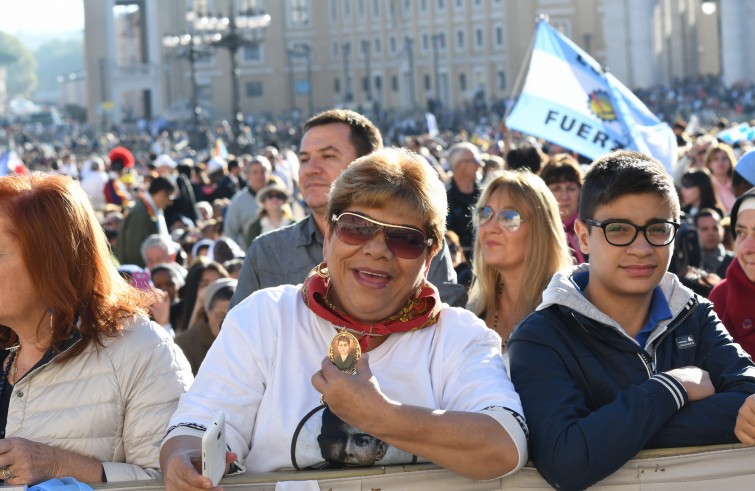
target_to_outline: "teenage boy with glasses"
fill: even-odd
[[[530,456],[545,479],[558,489],[584,489],[614,472],[644,448],[737,443],[734,429],[737,412],[747,396],[755,392],[755,365],[727,333],[708,301],[683,286],[675,275],[667,272],[679,223],[680,207],[672,179],[657,161],[637,152],[617,151],[595,161],[584,178],[580,201],[580,217],[574,225],[582,252],[589,255],[589,263],[556,274],[543,295],[543,304],[517,327],[508,345],[512,379],[521,398],[530,429]]]

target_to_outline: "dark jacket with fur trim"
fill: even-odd
[[[508,344],[512,379],[521,398],[530,429],[530,456],[545,479],[557,489],[584,489],[614,472],[644,448],[736,443],[734,428],[737,412],[747,396],[755,392],[755,365],[739,346],[734,343],[706,300],[680,284],[675,275],[668,273],[660,284],[673,315],[671,320],[663,321],[650,335],[645,350],[613,320],[590,303],[572,282],[571,275],[590,267],[583,265],[554,276],[543,296],[543,303],[515,331]],[[683,385],[663,372],[686,366],[696,366],[708,372],[717,394],[703,400],[689,402]]]

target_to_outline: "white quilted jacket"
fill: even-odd
[[[104,348],[93,343],[79,355],[64,362],[52,361],[26,374],[14,387],[9,407],[5,437],[20,437],[68,450],[102,462],[108,482],[159,478],[159,446],[179,397],[188,389],[193,380],[188,361],[163,328],[143,317],[131,319],[120,336],[103,338]]]

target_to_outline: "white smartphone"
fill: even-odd
[[[209,478],[212,482],[212,486],[217,486],[225,472],[226,464],[226,455],[225,420],[224,411],[219,411],[202,438],[202,475]]]

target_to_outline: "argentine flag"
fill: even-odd
[[[747,140],[751,139],[751,135],[755,133],[748,123],[741,123],[733,127],[720,132],[717,134],[717,138],[730,145],[732,145],[743,140]]]
[[[661,121],[629,90],[611,74],[604,72],[598,63],[579,47],[552,27],[544,20],[540,20],[537,26],[528,72],[520,94],[506,121],[508,128],[541,138],[570,149],[592,159],[618,148],[640,151],[657,159],[670,171],[676,165],[677,147],[675,136],[669,126]]]

